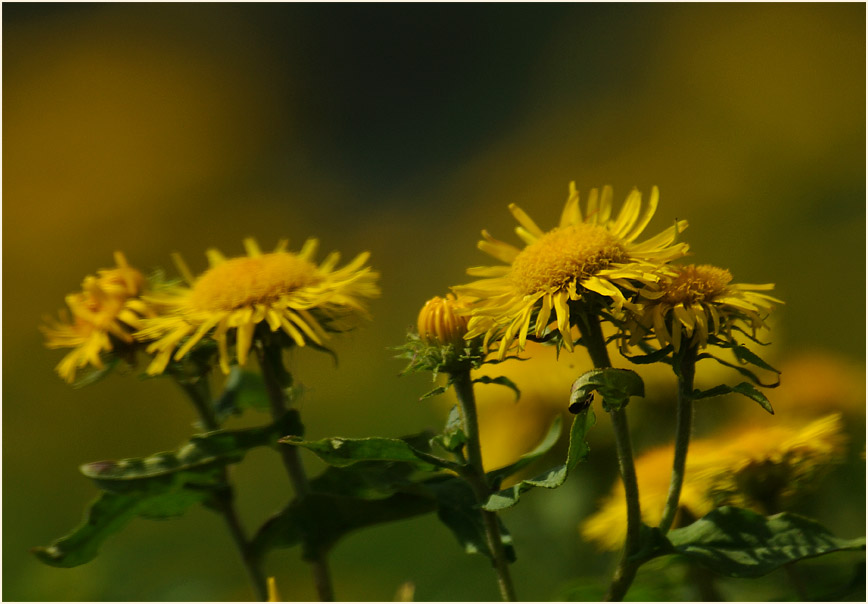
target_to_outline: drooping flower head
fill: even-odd
[[[243,240],[248,256],[228,259],[215,249],[208,250],[207,255],[211,267],[196,279],[180,260],[178,265],[190,286],[177,285],[148,297],[160,311],[158,316],[147,321],[135,337],[151,342],[147,350],[156,356],[147,371],[151,375],[163,372],[171,359],[180,360],[203,338],[210,338],[217,342],[221,369],[225,374],[230,371],[229,338],[234,335],[236,360],[241,366],[246,363],[256,327],[263,323],[273,332],[281,330],[299,347],[310,341],[320,346],[328,336],[327,331],[342,330],[367,314],[363,300],[377,297],[380,292],[376,282],[379,275],[365,264],[369,255],[366,251],[345,266],[336,270],[340,254],[332,252],[318,265],[312,261],[319,241],[309,238],[298,253],[286,251],[288,241],[282,239],[272,253],[263,253],[253,238]]]
[[[141,319],[151,314],[149,307],[140,297],[145,287],[145,279],[140,271],[130,266],[121,252],[114,252],[116,268],[99,270],[96,276],[90,275],[83,280],[82,291],[70,294],[65,299],[68,309],[61,311],[59,321],[46,317],[46,325],[40,327],[46,338],[46,347],[51,348],[72,348],[56,367],[57,373],[70,384],[74,381],[78,370],[90,365],[98,369],[104,369],[104,364],[101,355],[115,351],[119,345],[130,345],[134,343],[133,332],[141,326]]]
[[[642,212],[642,195],[635,189],[630,193],[617,217],[613,219],[611,187],[591,191],[584,216],[581,209],[575,184],[571,182],[569,196],[557,227],[545,233],[518,205],[510,204],[509,209],[520,224],[515,231],[525,244],[523,249],[495,239],[485,230],[477,247],[506,264],[497,266],[469,268],[468,274],[483,279],[453,288],[457,293],[477,298],[466,338],[485,334],[485,343],[500,340],[497,357],[502,360],[517,338],[519,351],[523,349],[529,333],[540,337],[551,321],[553,311],[564,345],[570,350],[574,349],[570,331],[570,303],[591,294],[602,297],[617,310],[632,305],[623,292],[635,292],[640,286],[654,284],[659,278],[657,274],[665,263],[685,255],[688,247],[686,243],[676,243],[676,236],[686,228],[687,222],[683,220],[643,243],[635,243],[655,213],[659,197],[658,189],[654,187],[648,204]]]
[[[676,352],[684,343],[702,348],[706,347],[710,336],[718,336],[726,340],[732,340],[732,327],[738,325],[749,327],[753,332],[766,327],[764,320],[775,303],[782,304],[781,300],[760,292],[773,289],[774,284],[746,284],[732,283],[732,275],[728,270],[709,265],[671,266],[672,272],[662,277],[657,285],[639,291],[644,303],[637,320],[632,324],[630,344],[635,344],[652,329],[661,347],[671,343]]]

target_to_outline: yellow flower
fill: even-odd
[[[452,344],[459,350],[464,347],[464,336],[467,331],[468,317],[460,311],[467,309],[467,301],[463,299],[458,299],[452,294],[447,294],[445,298],[436,296],[425,303],[419,314],[417,323],[419,336],[422,341],[429,345],[437,344],[442,345]]]
[[[244,240],[247,257],[227,259],[216,249],[208,250],[207,254],[211,267],[195,280],[181,260],[178,265],[191,287],[176,286],[148,297],[160,310],[159,316],[147,321],[136,337],[145,340],[154,340],[146,349],[155,356],[147,371],[153,375],[164,371],[170,359],[180,360],[206,335],[217,342],[221,369],[225,374],[230,371],[229,337],[234,331],[237,362],[242,366],[246,363],[256,327],[263,323],[273,332],[281,330],[298,346],[304,346],[308,340],[320,346],[327,337],[326,330],[342,330],[352,324],[357,317],[368,315],[361,299],[378,297],[380,291],[376,283],[379,274],[364,265],[370,255],[365,251],[346,266],[335,270],[340,254],[332,251],[319,266],[312,262],[318,243],[316,239],[308,239],[298,253],[286,252],[287,240],[280,241],[272,253],[262,253],[253,237]]]
[[[716,507],[727,505],[752,508],[763,514],[777,513],[788,498],[807,492],[833,465],[843,461],[846,441],[840,414],[831,414],[807,425],[783,424],[747,429],[740,427],[710,438],[693,440],[689,448],[679,508],[680,512],[689,514],[682,521],[701,517]],[[651,526],[659,524],[668,494],[674,448],[672,444],[648,451],[635,460],[643,522]],[[611,492],[602,502],[599,511],[582,523],[581,532],[584,538],[596,542],[602,549],[617,550],[622,545],[626,534],[626,508],[623,485],[619,479]]]
[[[727,270],[709,265],[670,266],[673,272],[662,277],[658,285],[640,290],[640,295],[647,300],[632,326],[628,328],[631,332],[630,345],[634,345],[652,330],[661,347],[671,343],[675,351],[679,350],[683,340],[689,345],[705,348],[711,335],[716,335],[732,341],[732,327],[740,323],[751,328],[755,336],[756,331],[766,327],[764,319],[775,303],[782,304],[781,300],[759,292],[773,289],[774,284],[732,284],[732,274]]]
[[[144,289],[145,280],[141,272],[130,266],[121,252],[115,252],[114,256],[117,268],[99,270],[97,276],[87,276],[82,283],[82,291],[68,295],[65,300],[69,310],[61,311],[59,321],[46,318],[48,325],[39,327],[46,337],[46,347],[51,348],[73,348],[56,367],[57,373],[69,383],[73,382],[77,371],[89,364],[100,369],[105,368],[100,354],[113,351],[118,344],[130,345],[134,342],[132,333],[141,326],[141,318],[152,314],[147,304],[139,298]]]
[[[784,501],[808,490],[835,465],[844,461],[846,438],[840,414],[836,413],[822,417],[805,426],[791,425],[765,426],[761,428],[735,432],[718,440],[722,445],[718,457],[697,471],[709,485],[709,493],[717,505],[731,505],[754,508],[764,513],[777,513]]]
[[[653,448],[640,456],[635,462],[643,523],[651,526],[659,525],[668,494],[674,451],[674,444]],[[626,537],[627,515],[623,483],[618,479],[609,495],[602,500],[598,511],[583,522],[580,528],[583,538],[594,542],[602,549],[614,551],[620,549]],[[696,441],[690,445],[679,504],[679,515],[687,514],[685,518],[676,517],[675,526],[681,521],[702,517],[713,509],[713,501],[706,495],[707,488],[694,469],[697,462],[701,463],[714,452],[713,448],[702,442]]]
[[[518,205],[510,204],[509,209],[520,224],[515,231],[526,244],[523,249],[495,239],[485,231],[477,247],[506,264],[499,266],[470,268],[468,275],[484,278],[471,283],[453,288],[457,293],[477,298],[466,338],[472,338],[484,333],[486,342],[500,340],[497,358],[502,360],[517,338],[519,350],[523,350],[529,333],[539,338],[550,323],[553,311],[565,346],[572,351],[573,341],[570,335],[570,301],[580,300],[590,292],[612,302],[616,310],[631,305],[621,290],[636,291],[635,281],[643,285],[655,284],[662,264],[686,254],[688,244],[675,242],[676,236],[688,226],[683,220],[643,243],[634,243],[656,212],[659,195],[657,188],[653,188],[649,204],[642,213],[641,193],[633,189],[617,217],[612,219],[612,188],[604,187],[601,195],[596,189],[592,191],[583,217],[575,184],[571,182],[569,196],[557,227],[545,233]]]

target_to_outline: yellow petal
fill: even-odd
[[[561,216],[559,227],[562,228],[571,225],[579,224],[582,220],[580,205],[579,195],[574,180],[569,186],[569,195]]]
[[[525,229],[538,238],[543,236],[544,233],[536,224],[520,207],[513,203],[509,204],[509,209],[515,218]]]
[[[251,257],[257,257],[262,255],[261,249],[260,249],[258,244],[254,238],[248,237],[243,240],[243,244],[248,256]]]
[[[635,226],[625,238],[627,241],[632,242],[642,233],[656,212],[659,201],[659,190],[657,186],[653,186],[648,206],[646,208],[644,213]]]

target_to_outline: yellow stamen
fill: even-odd
[[[564,287],[567,282],[584,279],[607,267],[613,262],[621,262],[627,260],[626,252],[615,237],[605,227],[583,223],[552,230],[524,249],[513,261],[510,279],[519,292],[526,295],[536,292]]]
[[[265,254],[254,257],[242,257],[228,260],[209,269],[197,281],[192,291],[191,304],[196,309],[208,311],[228,311],[251,305],[272,302],[298,288],[316,283],[320,278],[315,265],[292,254],[285,252]]]

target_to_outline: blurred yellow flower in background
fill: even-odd
[[[832,412],[840,412],[853,421],[864,437],[864,423],[866,404],[865,367],[842,355],[820,350],[810,350],[784,359],[780,364],[782,377],[780,386],[774,390],[774,403],[776,414],[785,417],[805,417],[812,418]],[[742,408],[745,414],[753,410]],[[762,418],[771,422],[774,418]]]
[[[713,437],[694,440],[689,447],[679,513],[689,513],[685,520],[701,517],[716,507],[727,505],[751,508],[761,513],[768,514],[779,512],[795,497],[810,491],[817,481],[844,458],[846,441],[840,414],[831,414],[805,425],[790,423],[756,428],[734,427]],[[668,493],[674,450],[674,444],[648,450],[636,460],[636,466],[643,521],[653,527],[659,523]],[[601,501],[599,510],[580,525],[580,532],[584,538],[594,542],[602,549],[617,550],[623,543],[626,533],[626,509],[623,484],[618,479],[609,495]]]
[[[774,284],[732,284],[732,275],[728,270],[710,265],[696,265],[672,266],[672,274],[663,276],[658,284],[639,292],[646,301],[638,315],[638,321],[627,328],[632,332],[629,344],[634,345],[652,330],[662,348],[671,343],[675,351],[679,351],[682,340],[702,348],[707,346],[709,335],[719,335],[728,340],[732,340],[731,330],[735,323],[740,322],[750,327],[755,335],[756,331],[766,327],[762,314],[767,315],[774,303],[782,304],[782,300],[757,292],[773,289]]]
[[[589,291],[611,299],[617,309],[629,304],[620,288],[635,291],[634,281],[647,285],[656,283],[662,264],[685,255],[688,244],[675,242],[677,235],[688,226],[684,219],[643,243],[634,243],[652,218],[657,207],[660,192],[654,187],[648,204],[643,213],[641,194],[635,188],[629,195],[617,218],[612,219],[612,188],[592,189],[583,217],[575,184],[570,182],[570,192],[558,226],[545,233],[518,205],[510,204],[509,209],[520,224],[515,231],[526,244],[523,249],[495,239],[485,229],[478,248],[506,264],[501,266],[469,268],[467,274],[483,279],[453,288],[457,293],[480,299],[475,304],[467,338],[485,334],[485,342],[500,340],[497,359],[502,360],[518,337],[518,349],[523,351],[529,332],[539,338],[550,323],[552,310],[556,313],[558,328],[568,349],[573,349],[570,327],[569,301],[580,299]],[[530,325],[536,311],[535,325]]]
[[[83,280],[81,292],[69,294],[65,300],[69,310],[61,310],[59,321],[46,318],[47,325],[39,327],[46,337],[45,345],[49,348],[73,348],[56,367],[57,373],[70,384],[75,380],[76,372],[89,364],[98,369],[105,368],[100,354],[114,352],[119,345],[130,345],[134,343],[133,332],[140,327],[142,318],[152,314],[147,304],[139,297],[145,289],[145,279],[140,271],[130,266],[122,252],[115,252],[114,257],[117,268],[99,270],[97,276],[89,275]]]
[[[708,481],[709,495],[717,505],[730,505],[753,508],[765,514],[776,513],[785,507],[789,500],[812,489],[831,468],[844,460],[847,439],[840,414],[829,414],[806,425],[782,424],[746,430],[734,430],[717,441],[723,445],[716,460],[697,470],[700,480]]]
[[[343,268],[335,269],[340,257],[339,252],[331,252],[318,267],[312,260],[319,242],[309,238],[298,253],[287,252],[288,240],[281,240],[272,253],[262,253],[255,239],[248,238],[243,241],[248,257],[227,259],[217,250],[211,249],[206,253],[212,267],[196,279],[179,259],[179,267],[190,286],[172,286],[151,295],[149,299],[159,310],[159,316],[147,321],[135,337],[147,341],[153,340],[146,350],[156,356],[147,371],[153,375],[164,371],[170,359],[181,360],[200,340],[209,335],[218,343],[220,369],[229,374],[230,365],[228,333],[234,329],[237,362],[242,366],[246,363],[256,326],[264,322],[273,331],[283,330],[297,346],[305,346],[307,339],[320,346],[328,336],[326,331],[339,331],[349,328],[358,317],[368,316],[362,299],[378,297],[380,291],[376,283],[379,275],[365,265],[369,255],[363,252]]]
[[[659,525],[668,494],[675,446],[671,444],[649,450],[635,460],[643,522],[651,526]],[[596,543],[600,549],[615,551],[621,548],[626,537],[627,515],[623,483],[618,479],[610,492],[600,503],[600,509],[581,524],[580,529],[583,538]],[[705,461],[706,457],[715,454],[712,445],[700,442],[692,442],[688,452],[685,479],[682,488],[678,514],[675,520],[675,526],[691,517],[698,518],[711,511],[715,507],[706,494],[706,485],[696,477],[694,466]]]

